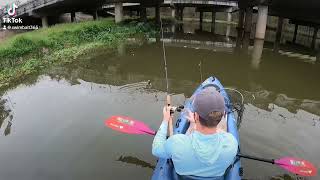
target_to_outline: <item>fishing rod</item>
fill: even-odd
[[[166,56],[166,52],[164,38],[163,25],[162,20],[160,15],[160,26],[161,30],[162,46],[163,55],[164,65],[165,72],[166,84],[167,95],[166,98],[167,106],[169,107],[171,104],[171,98],[169,92],[169,87],[168,74],[167,61]],[[173,119],[171,115],[169,119],[168,130],[168,135],[171,136],[173,135]],[[170,110],[170,114],[171,113],[172,111]]]

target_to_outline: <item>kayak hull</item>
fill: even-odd
[[[228,95],[224,88],[218,79],[214,77],[209,77],[197,88],[193,94],[194,95],[200,92],[207,87],[212,86],[216,88],[221,93],[225,100],[226,106],[225,104],[227,115],[227,131],[233,135],[237,141],[240,147],[239,135],[238,132],[236,119],[234,114],[231,108],[228,104],[230,104],[230,100]],[[173,162],[169,159],[165,159],[159,158],[152,177],[152,180],[172,180],[181,179],[177,174],[174,169]],[[193,109],[190,99],[185,102],[185,109],[179,116],[174,126],[174,134],[182,134],[186,132],[189,126],[187,118],[186,110],[188,109],[192,111]],[[241,180],[242,171],[241,164],[240,160],[235,157],[235,160],[233,165],[229,167],[224,177],[224,180]],[[200,180],[213,179],[215,178],[196,178]]]

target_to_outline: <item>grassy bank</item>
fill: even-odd
[[[17,35],[0,44],[0,89],[23,78],[27,75],[36,72],[53,64],[65,63],[74,61],[80,56],[99,46],[107,46],[111,48],[115,47],[120,42],[124,41],[126,38],[140,35],[142,36],[155,34],[155,27],[149,24],[133,21],[124,23],[119,25],[114,24],[112,20],[105,19],[105,20],[68,24],[61,24],[48,28]]]

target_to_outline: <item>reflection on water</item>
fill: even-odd
[[[135,157],[129,156],[120,156],[118,160],[116,161],[126,162],[124,163],[134,164],[138,166],[149,168],[151,168],[153,171],[155,168],[155,166],[151,164],[139,159]]]
[[[9,97],[6,97],[9,99],[0,99],[0,129],[3,130],[3,135],[6,136],[10,134],[11,132],[11,128],[13,121],[13,111],[5,104],[9,104],[9,101],[12,107],[12,104]]]
[[[91,54],[81,57],[76,63],[49,69],[40,76],[34,76],[17,87],[7,91],[0,102],[0,114],[1,132],[9,137],[0,137],[0,162],[9,162],[0,164],[0,179],[84,179],[150,179],[155,159],[151,154],[152,137],[127,135],[112,131],[103,126],[103,120],[112,115],[127,115],[144,122],[154,129],[158,128],[161,121],[161,108],[165,103],[166,85],[161,44],[158,37],[140,45],[121,44],[113,50],[97,49]],[[239,90],[244,95],[245,109],[240,129],[241,147],[243,153],[269,158],[277,158],[285,156],[297,156],[311,161],[320,168],[319,146],[320,132],[320,83],[316,77],[320,77],[319,64],[306,61],[313,56],[304,56],[304,51],[294,53],[281,46],[278,54],[268,41],[250,43],[248,49],[236,45],[235,28],[231,27],[229,38],[225,37],[227,26],[216,23],[215,33],[194,30],[185,25],[173,34],[167,29],[164,40],[166,44],[169,82],[169,90],[173,95],[172,100],[174,104],[184,104],[185,99],[189,97],[202,80],[212,75],[217,76],[225,86]],[[283,170],[271,165],[243,159],[242,163],[244,167],[244,179],[298,179]],[[204,23],[203,30],[210,29]],[[9,111],[14,108],[14,113]],[[315,180],[320,176],[310,179]]]

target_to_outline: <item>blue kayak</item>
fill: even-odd
[[[235,137],[238,142],[239,146],[240,146],[238,131],[237,124],[237,120],[234,113],[232,108],[230,99],[226,91],[218,79],[214,77],[210,77],[204,81],[196,90],[193,95],[194,95],[200,92],[204,89],[211,86],[216,88],[223,96],[225,100],[225,104],[227,115],[227,131]],[[152,177],[152,180],[172,180],[185,179],[180,176],[175,172],[173,162],[169,159],[163,159],[159,158]],[[181,113],[176,122],[174,126],[174,134],[179,134],[184,133],[188,130],[189,124],[187,118],[187,114],[185,113],[187,109],[192,110],[193,108],[190,100],[185,102],[185,110]],[[230,167],[226,170],[224,178],[226,180],[240,180],[242,175],[242,169],[241,164],[239,158],[235,157],[234,162]],[[213,178],[202,178],[196,177],[192,179],[202,180],[209,179],[215,179]]]

